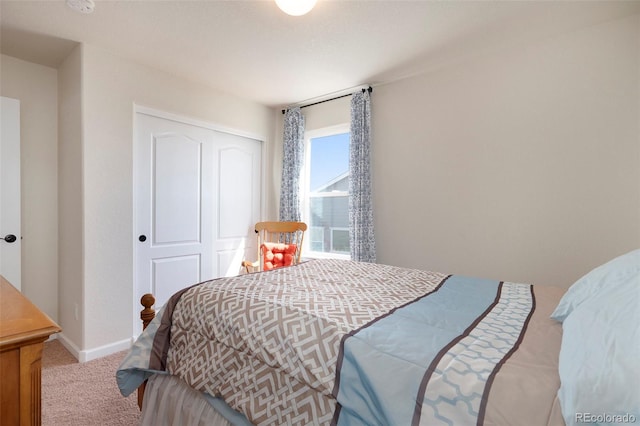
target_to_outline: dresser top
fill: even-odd
[[[17,343],[23,343],[30,340],[37,341],[45,341],[49,335],[62,331],[60,327],[30,301],[3,277],[0,275],[0,348],[4,349]]]

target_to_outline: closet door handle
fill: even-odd
[[[140,235],[138,238],[139,241],[141,242],[145,242],[147,238],[146,235]]]
[[[14,235],[12,234],[8,234],[4,237],[0,237],[0,239],[1,239],[8,243],[12,243],[16,241],[17,239],[18,238]]]

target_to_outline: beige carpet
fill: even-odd
[[[92,425],[109,426],[130,426],[139,424],[139,412],[135,393],[125,399],[119,392],[115,379],[115,372],[126,352],[118,353],[85,363],[78,363],[75,359],[57,340],[45,343],[42,364],[42,426],[88,426]]]

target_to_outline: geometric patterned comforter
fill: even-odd
[[[523,424],[553,424],[551,413],[557,386],[557,354],[558,328],[549,328],[548,313],[530,327],[535,312],[537,291],[529,285],[493,281],[390,266],[339,260],[312,260],[292,267],[210,281],[186,289],[173,297],[138,340],[116,374],[122,394],[128,394],[152,371],[164,371],[180,377],[195,389],[218,396],[256,425],[325,425],[516,424],[503,422],[515,403],[518,417],[528,412],[519,401],[534,398],[533,405],[545,407],[541,416],[537,406]],[[523,390],[513,398],[513,390],[494,389],[505,385],[503,377],[520,373],[522,361],[537,379],[537,390]],[[554,341],[550,353],[540,350],[538,339]],[[510,400],[504,405],[488,398],[491,392]],[[553,305],[561,292],[550,293]],[[551,377],[540,381],[541,370]],[[531,348],[521,351],[525,339]],[[531,327],[534,337],[524,339]],[[521,384],[530,379],[519,377]]]

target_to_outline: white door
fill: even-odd
[[[136,113],[135,169],[134,174],[135,237],[136,299],[150,291],[156,298],[156,307],[162,306],[172,294],[187,286],[217,277],[237,274],[247,251],[253,252],[254,248],[248,249],[247,245],[254,242],[253,227],[260,217],[261,195],[261,143],[255,140],[225,133],[203,127],[141,113]]]
[[[2,96],[0,108],[1,123],[0,128],[0,239],[0,273],[19,290],[21,289],[21,232],[20,209],[21,200],[20,191],[20,101]]]
[[[219,213],[213,216],[217,219],[214,231],[215,277],[238,275],[243,259],[254,261],[257,253],[257,240],[255,232],[255,223],[260,221],[262,184],[262,144],[257,140],[221,132],[215,132],[215,157],[218,163],[214,169],[217,176],[215,180],[217,186],[214,196]]]

